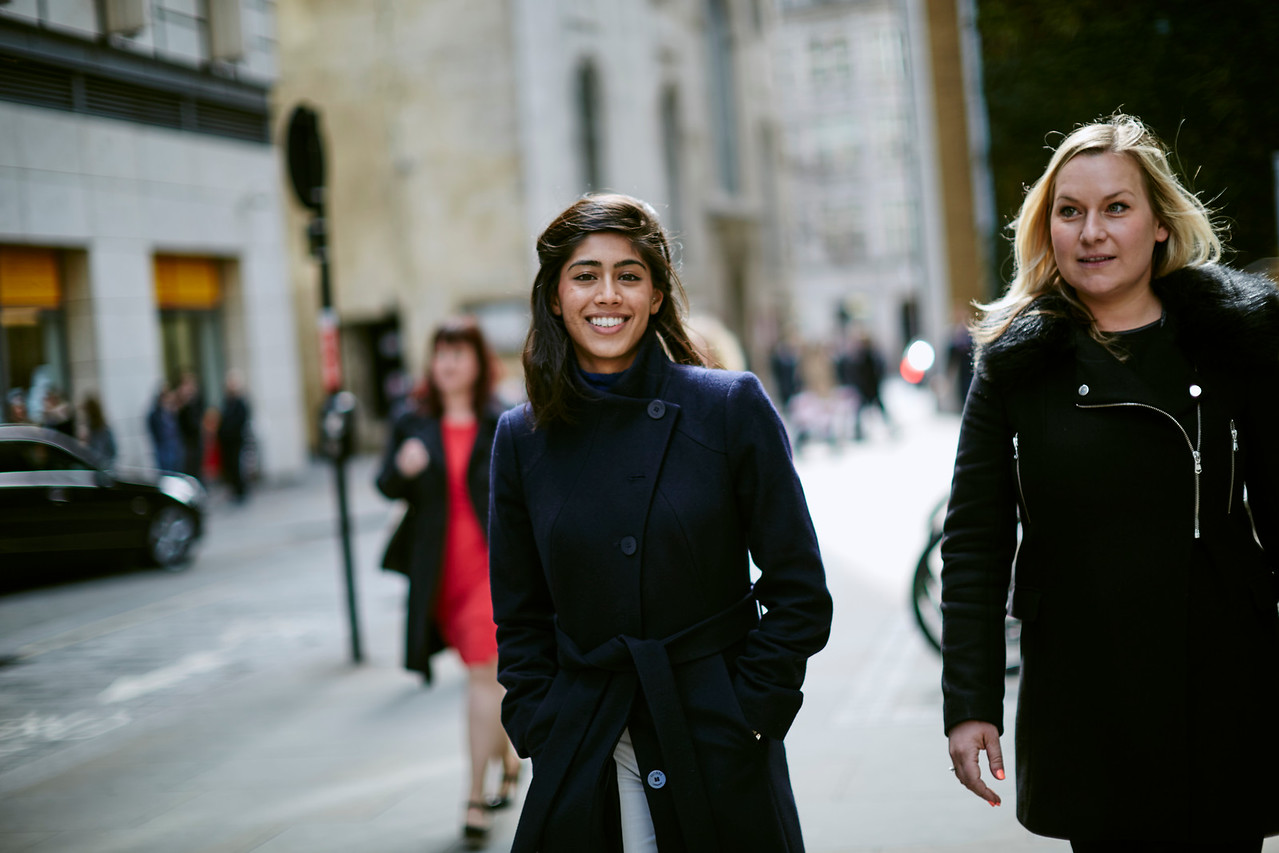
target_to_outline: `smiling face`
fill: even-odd
[[[616,373],[627,369],[633,362],[650,317],[660,309],[664,294],[654,287],[651,270],[627,238],[613,231],[589,234],[579,245],[562,268],[551,308],[554,314],[562,318],[581,368],[590,373]]]
[[[1100,321],[1100,314],[1122,312],[1133,313],[1133,307],[1151,303],[1158,304],[1150,285],[1155,245],[1168,239],[1168,229],[1155,217],[1140,167],[1131,157],[1113,152],[1078,155],[1061,167],[1056,178],[1050,228],[1054,259],[1063,279],[1075,289],[1079,298]]]

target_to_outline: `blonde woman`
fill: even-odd
[[[1003,618],[1011,584],[1011,613],[1023,621],[1023,660],[1016,729],[1017,816],[1035,834],[1071,839],[1074,850],[1260,850],[1263,836],[1279,833],[1279,636],[1275,569],[1279,558],[1279,451],[1279,295],[1272,281],[1219,266],[1222,247],[1204,205],[1173,175],[1163,146],[1138,119],[1120,115],[1069,133],[1025,198],[1015,228],[1015,277],[1004,298],[985,306],[973,332],[978,348],[976,377],[966,403],[943,547],[945,727],[958,781],[995,806],[1001,801],[978,767],[983,750],[996,785],[1005,778],[1002,750],[1004,678]]]

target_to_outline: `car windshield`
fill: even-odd
[[[83,470],[93,470],[91,466],[61,448],[38,441],[16,440],[0,442],[0,472],[21,472]]]

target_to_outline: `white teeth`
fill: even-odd
[[[625,319],[618,317],[593,317],[588,319],[589,324],[599,327],[614,327],[622,324]]]

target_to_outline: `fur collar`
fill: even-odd
[[[1225,366],[1237,369],[1242,365],[1264,363],[1279,364],[1279,290],[1269,278],[1216,265],[1185,267],[1151,283],[1170,317],[1175,318],[1178,341],[1194,363],[1205,366]],[[1068,317],[1067,303],[1059,294],[1051,293],[1041,296],[1017,316],[1004,334],[976,351],[976,370],[984,379],[1005,386],[1017,385],[1075,353],[1076,336],[1085,332]]]

